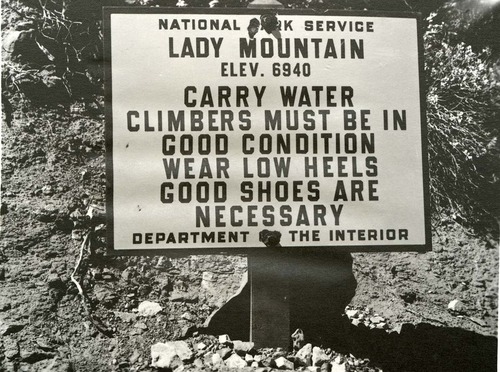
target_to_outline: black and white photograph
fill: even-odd
[[[497,371],[500,203],[500,0],[2,0],[1,102],[0,325],[0,372],[81,372],[118,371],[143,372],[235,371],[260,372]]]

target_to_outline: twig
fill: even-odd
[[[85,297],[84,292],[79,282],[76,280],[74,275],[76,274],[81,264],[85,247],[89,244],[90,240],[90,233],[91,232],[87,233],[83,242],[80,249],[80,254],[73,272],[70,277],[72,282],[74,283],[77,288],[79,292],[80,296],[82,296],[82,300],[83,301],[85,306]]]
[[[432,318],[427,317],[415,311],[408,308],[405,308],[405,310],[409,312],[426,320],[430,321],[446,326],[448,326],[449,325],[445,322]]]
[[[466,316],[462,317],[474,323],[475,324],[479,325],[481,327],[486,327],[486,324],[481,320]]]
[[[85,293],[81,285],[75,277],[75,275],[79,269],[82,262],[85,248],[90,248],[90,242],[92,234],[92,231],[89,231],[86,235],[80,249],[80,254],[71,277],[71,281],[75,284],[82,299],[82,303],[86,313],[89,319],[94,326],[99,332],[108,337],[112,337],[112,332],[98,319],[92,314],[91,308],[87,301]]]
[[[11,10],[20,16],[20,17],[25,18],[32,21],[39,21],[35,18],[37,17],[28,16],[27,14],[23,13],[22,13],[18,10],[13,7],[12,8],[8,8]]]

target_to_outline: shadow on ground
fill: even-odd
[[[496,337],[485,336],[458,328],[449,328],[422,323],[415,326],[406,323],[399,334],[396,332],[388,333],[382,330],[361,328],[350,325],[346,328],[346,335],[342,344],[332,345],[334,350],[348,352],[359,358],[368,358],[376,366],[380,367],[385,371],[419,371],[460,372],[497,371],[497,351],[498,341]]]
[[[292,258],[292,267],[287,277],[290,282],[290,329],[302,328],[306,337],[306,341],[318,346],[329,347],[338,352],[350,353],[359,358],[367,358],[376,366],[386,371],[407,371],[468,372],[497,371],[497,356],[498,338],[490,336],[485,336],[458,328],[441,327],[423,323],[416,326],[405,324],[399,333],[353,326],[346,317],[342,317],[343,311],[354,295],[356,284],[352,271],[352,260],[349,254],[332,254],[327,260],[323,254],[308,256],[298,255]],[[214,315],[206,332],[212,334],[229,334],[232,339],[248,340],[250,325],[250,289],[248,283],[239,295],[230,300],[219,312]],[[269,280],[272,284],[276,278],[270,273]]]

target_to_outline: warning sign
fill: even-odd
[[[422,108],[419,19],[414,15],[340,12],[321,14],[280,11],[276,15],[262,10],[203,11],[154,8],[142,9],[106,8],[105,13],[107,76],[108,223],[110,247],[116,252],[140,253],[147,250],[198,249],[212,252],[216,249],[266,248],[259,240],[261,230],[280,231],[282,247],[329,247],[346,250],[430,250],[425,141],[425,119]]]

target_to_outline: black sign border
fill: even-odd
[[[214,14],[227,15],[252,14],[258,16],[272,11],[279,15],[340,16],[352,16],[398,18],[414,18],[417,23],[419,80],[421,115],[422,165],[424,196],[425,244],[417,245],[380,245],[308,246],[280,247],[279,250],[300,253],[311,252],[347,252],[351,253],[360,252],[419,252],[423,253],[432,250],[432,240],[430,208],[429,175],[427,144],[427,126],[424,63],[423,24],[421,14],[412,12],[342,10],[282,9],[236,8],[188,8],[124,6],[103,6],[104,67],[105,131],[106,165],[106,211],[107,233],[107,255],[138,256],[165,255],[173,257],[190,255],[223,254],[257,254],[267,250],[272,251],[278,248],[267,248],[263,243],[261,247],[229,248],[188,248],[115,249],[114,244],[113,178],[113,134],[112,125],[113,121],[112,112],[111,29],[111,15],[120,13],[133,14]]]

